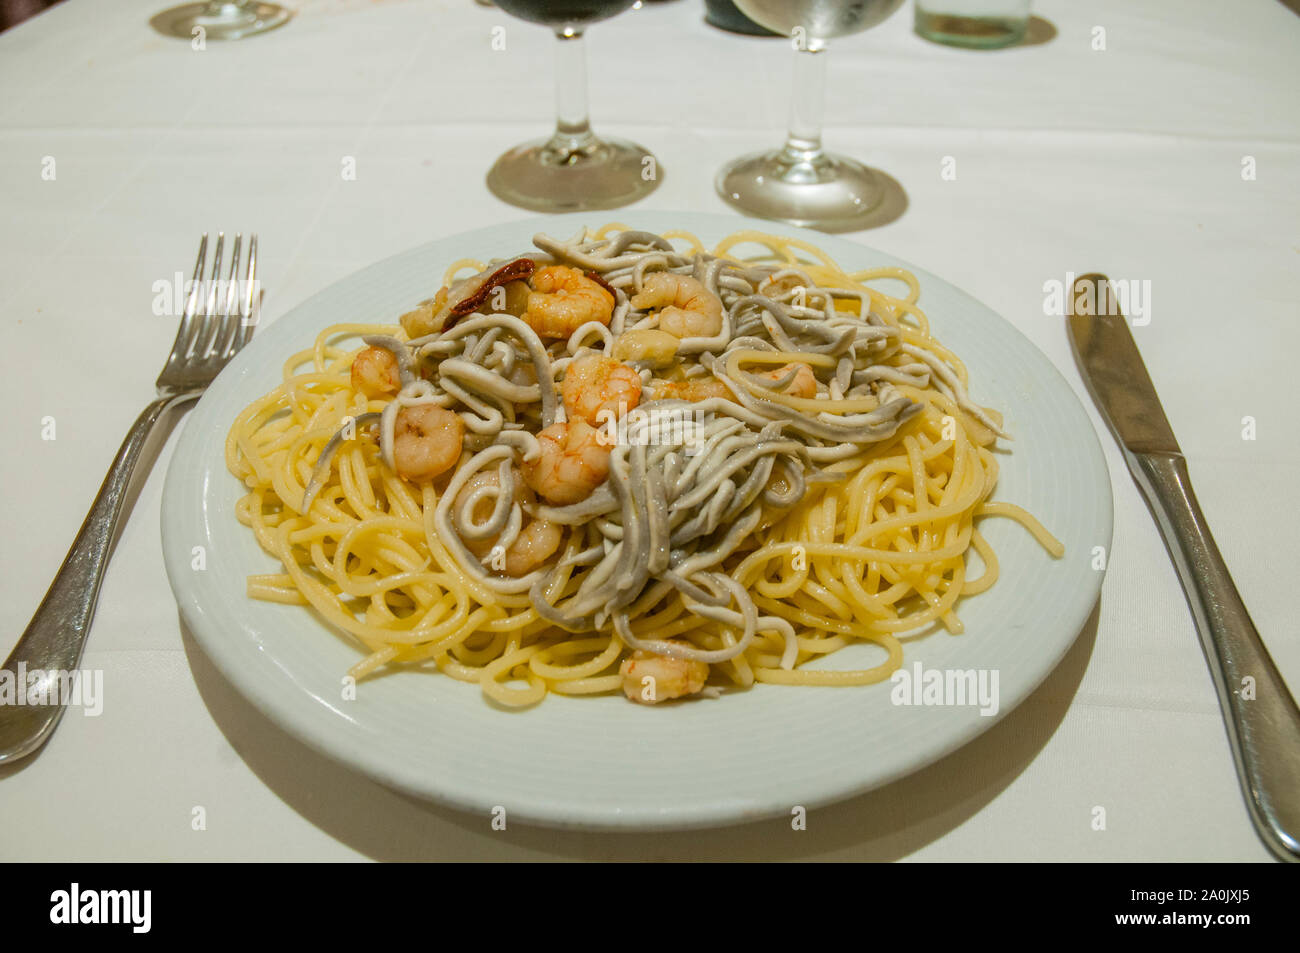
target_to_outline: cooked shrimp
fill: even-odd
[[[732,396],[730,391],[716,376],[679,381],[672,381],[656,378],[651,380],[647,389],[653,400],[675,399],[696,402],[718,397],[727,398]]]
[[[599,283],[578,270],[567,266],[551,265],[537,270],[529,280],[533,291],[529,295],[523,320],[542,337],[566,338],[582,325],[593,321],[609,326],[615,302],[615,297]]]
[[[665,367],[674,360],[679,344],[678,338],[664,331],[638,328],[626,330],[615,339],[613,350],[613,357],[623,361],[640,361],[652,367]]]
[[[543,563],[559,550],[563,539],[563,529],[560,524],[545,520],[533,519],[524,526],[505,554],[505,574],[516,577],[525,575]]]
[[[351,384],[354,389],[373,399],[397,394],[401,386],[398,361],[396,356],[386,348],[370,346],[359,352],[354,359],[351,368]]]
[[[723,305],[720,299],[695,278],[670,272],[653,272],[644,279],[641,292],[631,299],[631,306],[639,310],[659,309],[659,329],[678,338],[693,337],[715,337],[721,332],[723,321]]]
[[[529,518],[512,543],[501,553],[498,549],[500,536],[466,540],[466,546],[481,559],[488,558],[489,567],[514,577],[523,576],[543,563],[558,551],[563,540],[563,527],[551,521]],[[492,469],[478,472],[467,481],[460,496],[465,497],[482,486],[498,487],[500,483],[498,473]],[[532,503],[535,499],[534,494],[517,478],[514,482],[515,490],[515,502],[522,504]],[[491,514],[494,500],[480,499],[472,516],[475,521],[486,520]]]
[[[636,650],[621,663],[619,671],[623,678],[623,690],[629,699],[639,703],[652,704],[697,693],[703,689],[709,673],[709,667],[706,663],[694,660],[678,659],[656,654],[642,650]],[[669,640],[675,644],[682,644],[674,640]]]
[[[817,392],[817,380],[810,366],[801,362],[792,362],[774,370],[765,372],[757,372],[754,376],[774,381],[780,381],[793,370],[795,374],[793,379],[784,389],[777,389],[777,393],[800,398],[810,398],[815,396]]]
[[[537,435],[540,446],[539,456],[532,461],[525,460],[521,467],[524,479],[530,487],[549,502],[556,505],[568,505],[582,501],[608,477],[610,447],[602,441],[603,432],[591,426],[582,418],[562,423],[557,423],[543,429]]]
[[[570,420],[579,418],[596,427],[604,426],[612,413],[615,421],[637,406],[642,389],[640,376],[631,368],[622,362],[596,354],[588,354],[573,361],[567,366],[561,388],[563,402]]]
[[[397,476],[412,482],[427,482],[451,469],[460,460],[465,425],[456,413],[433,404],[421,404],[401,408],[396,414],[393,453]]]

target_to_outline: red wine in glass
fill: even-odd
[[[557,38],[556,80],[557,124],[552,137],[519,145],[500,156],[487,175],[488,189],[506,202],[535,211],[554,212],[622,207],[656,189],[661,173],[656,158],[643,147],[627,141],[599,137],[592,131],[587,112],[587,85],[583,35],[587,25],[616,15],[633,6],[636,0],[497,0],[497,6],[507,14],[552,28]]]
[[[553,3],[546,0],[495,0],[496,6],[512,16],[535,23],[556,28],[588,24],[612,17],[633,6],[636,0],[559,0]]]

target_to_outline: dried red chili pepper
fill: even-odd
[[[474,312],[484,303],[495,288],[513,281],[527,279],[533,274],[537,264],[530,258],[523,257],[515,260],[501,267],[491,274],[475,292],[450,308],[448,321],[443,325],[445,330],[455,324],[454,320]]]

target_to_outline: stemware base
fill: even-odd
[[[194,2],[164,10],[151,18],[150,23],[154,29],[163,35],[188,39],[201,35],[206,40],[235,40],[269,31],[287,23],[292,16],[292,12],[276,4],[256,2],[247,4]]]
[[[735,160],[720,169],[714,183],[719,196],[734,207],[750,215],[828,231],[850,231],[882,225],[898,218],[907,207],[907,196],[901,185],[889,175],[846,157],[822,152],[804,153],[787,148],[751,154]]]
[[[526,143],[504,153],[487,173],[487,186],[497,197],[511,204],[534,211],[551,212],[609,209],[627,205],[649,194],[658,186],[663,173],[654,156],[643,147],[620,139],[593,139],[576,146],[557,143],[555,138]]]

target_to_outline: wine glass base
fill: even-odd
[[[557,148],[554,138],[523,144],[503,154],[487,173],[487,186],[495,196],[513,205],[539,212],[562,212],[618,208],[632,203],[654,191],[662,177],[662,171],[653,155],[641,146],[618,139],[597,139],[578,149]]]
[[[881,226],[898,219],[908,207],[907,195],[901,184],[885,173],[843,156],[819,153],[814,156],[782,149],[753,154],[737,159],[721,168],[715,178],[715,188],[724,201],[749,215],[832,232],[857,230]]]
[[[166,36],[193,39],[200,34],[205,40],[235,40],[269,31],[287,23],[292,16],[292,12],[276,4],[256,2],[243,7],[233,3],[222,3],[217,9],[207,2],[193,2],[165,10],[151,18],[150,23],[156,31]]]

